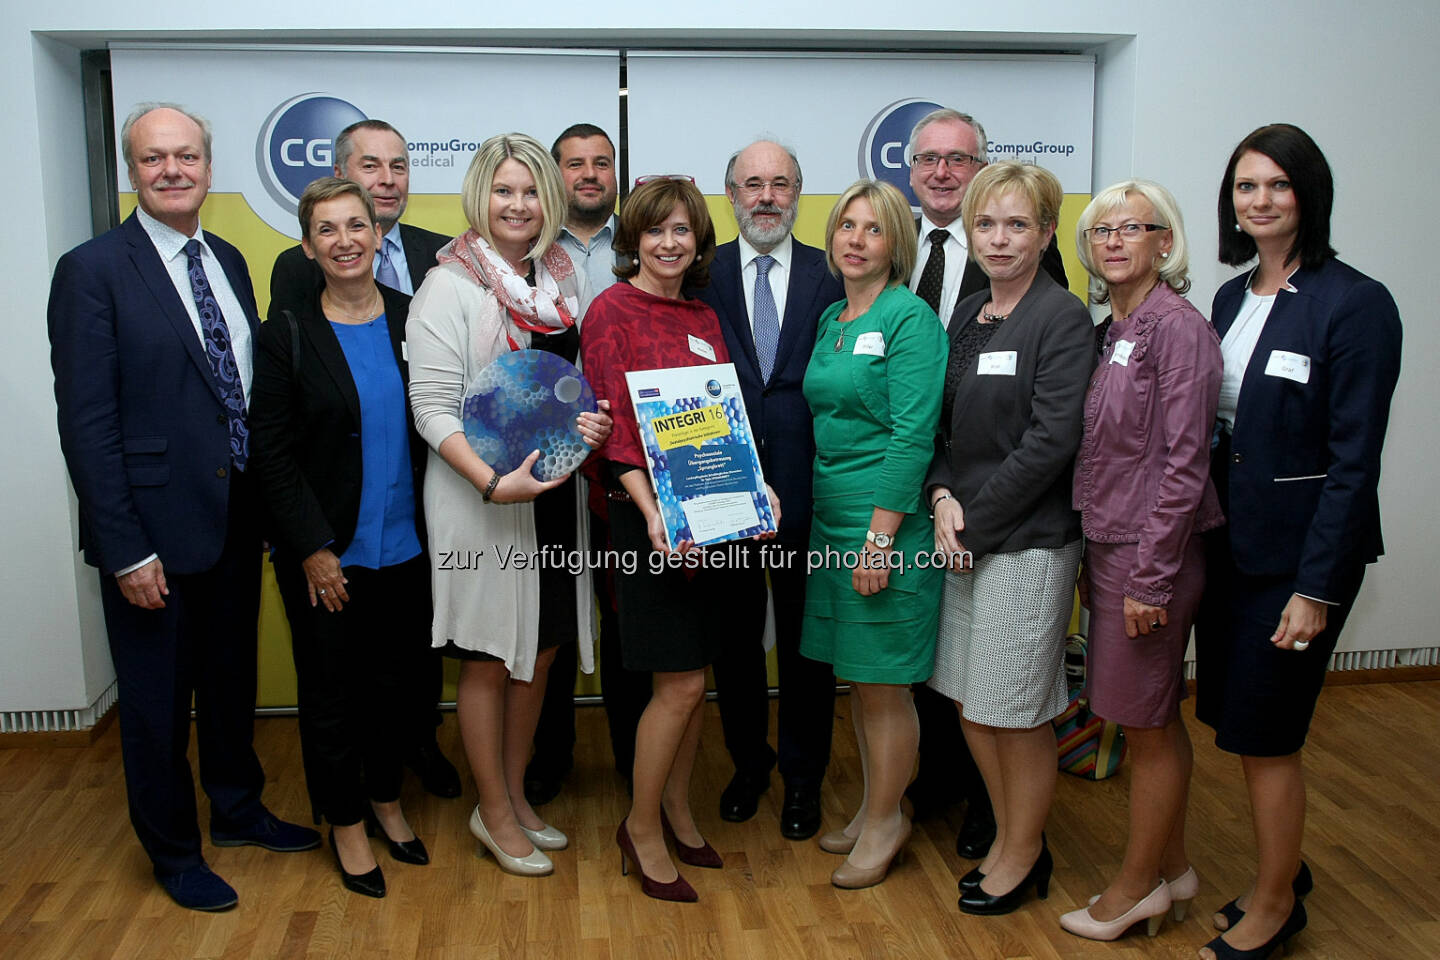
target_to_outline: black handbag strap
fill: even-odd
[[[298,379],[300,364],[300,347],[298,323],[292,311],[286,309],[281,312],[289,327],[291,342],[291,367],[292,383]]]

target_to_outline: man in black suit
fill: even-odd
[[[436,254],[452,238],[399,222],[407,204],[410,166],[406,141],[394,127],[382,120],[366,119],[344,128],[335,139],[334,175],[354,180],[371,192],[383,237],[373,267],[378,282],[411,296],[436,262]],[[419,775],[426,790],[440,797],[457,797],[462,793],[458,773],[439,748],[434,733],[441,720],[436,706],[443,681],[442,658],[426,647],[398,666],[406,676],[401,685],[408,691],[407,728],[402,734],[406,764]],[[286,309],[299,313],[325,281],[318,265],[297,245],[278,255],[271,273],[271,317]]]
[[[820,787],[829,758],[835,684],[830,666],[799,655],[811,510],[812,418],[801,389],[821,312],[844,295],[839,281],[827,271],[824,253],[794,240],[792,233],[802,181],[798,161],[786,147],[760,140],[732,156],[724,178],[741,237],[718,248],[711,269],[711,284],[696,293],[716,310],[731,360],[735,364],[765,477],[780,498],[784,518],[773,546],[745,545],[752,557],[744,593],[728,598],[734,641],[713,666],[725,739],[737,772],[721,795],[720,810],[723,819],[742,822],[755,814],[777,756],[768,743],[768,684],[764,640],[768,594],[773,603],[780,688],[778,732],[779,766],[786,789],[780,817],[782,834],[791,839],[808,839],[820,826]]]
[[[973,293],[988,286],[989,281],[980,266],[968,257],[968,243],[959,213],[969,183],[988,161],[984,128],[974,117],[946,107],[925,115],[912,130],[906,155],[910,162],[910,185],[922,207],[918,220],[919,250],[910,288],[930,304],[947,328],[968,319],[952,316],[956,305]],[[995,823],[986,787],[965,743],[954,702],[921,683],[913,686],[921,730],[917,777],[907,790],[916,820],[935,815],[963,796],[967,801],[966,818],[957,837],[957,854],[970,859],[984,858],[995,836]],[[1068,286],[1057,242],[1053,237],[1040,265],[1063,287]]]
[[[265,777],[252,745],[261,557],[256,494],[249,471],[248,407],[258,316],[248,270],[236,248],[200,228],[199,212],[211,182],[211,134],[207,123],[171,104],[141,104],[123,124],[120,143],[139,207],[122,225],[66,253],[55,267],[48,312],[60,440],[79,503],[80,543],[86,562],[98,568],[107,634],[119,688],[121,744],[131,821],[161,885],[180,906],[213,912],[236,904],[236,891],[210,870],[203,857],[191,769],[187,757],[193,696],[202,786],[210,800],[210,837],[215,846],[256,845],[285,853],[319,846],[316,831],[278,820],[260,801]]]

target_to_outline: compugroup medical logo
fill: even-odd
[[[919,203],[909,184],[909,158],[904,155],[911,130],[918,121],[932,111],[941,108],[940,104],[921,99],[905,99],[890,104],[878,112],[868,124],[860,140],[858,155],[858,168],[861,176],[889,183],[901,190],[914,209],[918,210]]]
[[[353,123],[367,118],[365,114],[352,104],[327,94],[311,92],[292,98],[279,105],[267,118],[260,131],[256,146],[256,160],[261,182],[276,203],[292,214],[297,212],[299,196],[314,179],[333,174],[333,139],[338,132]]]

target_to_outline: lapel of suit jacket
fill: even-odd
[[[733,241],[721,247],[717,253],[716,274],[717,283],[716,292],[724,307],[723,322],[729,324],[735,341],[743,346],[744,353],[742,358],[731,357],[732,362],[745,362],[753,370],[756,380],[763,384],[749,320],[748,307],[745,300],[738,241]]]
[[[426,250],[422,247],[418,233],[401,222],[395,226],[400,231],[399,239],[406,258],[407,270],[410,275],[413,290],[418,291],[428,270],[435,265],[433,255],[427,257]]]
[[[1039,271],[1031,285],[1009,316],[993,334],[984,349],[983,353],[997,353],[1015,349],[1017,356],[1016,377],[1021,375],[1019,347],[1034,340],[1030,332],[1036,323],[1043,322],[1042,315],[1045,301],[1049,299],[1050,287],[1059,287],[1047,273]],[[958,385],[951,423],[959,423],[970,401],[979,377],[975,371],[968,371]],[[958,339],[961,328],[965,325],[964,321],[952,325],[947,332],[952,344]]]
[[[1271,353],[1283,344],[1294,345],[1295,339],[1288,330],[1294,322],[1293,316],[1299,308],[1299,295],[1282,288],[1275,298],[1245,370],[1236,404],[1237,411],[1244,408],[1247,394],[1253,397],[1266,392],[1267,388],[1279,382],[1265,373]],[[1315,272],[1301,269],[1290,278],[1289,283],[1297,291],[1304,290],[1307,284],[1315,282]],[[1243,305],[1243,291],[1248,288],[1250,280],[1248,275],[1241,293]],[[1241,421],[1237,415],[1236,426],[1238,430]]]
[[[214,372],[206,356],[199,337],[159,254],[136,214],[132,213],[123,225],[130,248],[129,255],[136,272],[146,286],[179,339],[184,349],[201,374],[217,401],[224,404],[225,400]]]
[[[398,292],[386,290],[383,285],[379,285],[383,296],[392,351],[402,379],[402,384],[406,391],[408,404],[408,388],[409,384],[408,361],[405,356],[405,328],[408,317],[408,308],[409,298]]]
[[[804,341],[808,326],[812,344],[814,329],[820,313],[815,307],[815,300],[823,277],[819,276],[825,269],[823,262],[808,256],[810,248],[792,238],[792,253],[784,319],[772,372],[783,369],[797,344]]]
[[[307,340],[316,359],[329,376],[342,397],[357,427],[361,424],[360,404],[353,377],[338,338],[321,307],[321,288],[313,292],[309,310],[302,311],[297,318],[302,334],[300,369],[304,369],[306,361],[303,351]],[[387,315],[387,324],[392,321]]]

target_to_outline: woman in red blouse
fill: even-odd
[[[733,572],[719,569],[681,570],[664,564],[661,555],[669,553],[663,519],[646,468],[645,455],[624,372],[730,362],[716,314],[702,301],[684,298],[683,291],[706,285],[715,247],[714,231],[701,192],[687,179],[655,178],[636,187],[621,212],[613,249],[626,265],[615,268],[624,281],[611,286],[591,304],[582,333],[582,365],[597,395],[610,399],[615,427],[591,475],[606,487],[615,549],[638,553],[641,561],[615,575],[624,668],[654,673],[654,689],[636,732],[632,807],[616,833],[623,860],[640,865],[643,892],[658,899],[692,901],[699,897],[670,860],[665,836],[672,833],[680,861],[693,866],[719,868],[723,862],[695,825],[689,805],[689,782],[699,742],[706,667],[714,660],[727,636],[723,619],[714,615]],[[692,547],[682,540],[680,553]]]

